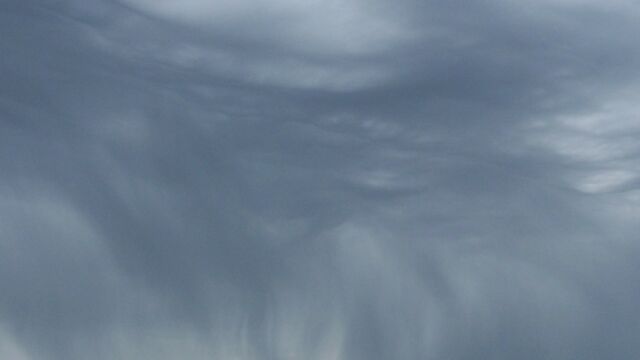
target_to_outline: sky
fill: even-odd
[[[631,0],[5,0],[0,3],[0,359],[25,360],[207,360],[435,360],[640,359],[640,42],[640,3]]]

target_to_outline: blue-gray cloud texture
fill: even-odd
[[[640,141],[640,45],[640,7],[634,1],[556,0],[529,1],[231,0],[5,0],[0,6],[0,359],[95,359],[319,359],[632,359],[640,356],[640,284]]]

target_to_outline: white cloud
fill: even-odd
[[[633,172],[619,169],[617,170],[605,170],[593,172],[574,180],[576,183],[576,187],[580,190],[587,193],[597,193],[610,191],[635,179],[638,175]]]
[[[310,0],[184,0],[180,1],[124,0],[128,4],[163,18],[213,30],[225,27],[234,29],[236,33],[246,37],[278,43],[297,50],[315,53],[359,54],[380,51],[409,39],[412,35],[404,23],[374,9],[375,7],[357,0],[332,0],[328,1]]]
[[[0,324],[0,359],[21,360],[30,360],[32,359],[25,351],[21,345],[17,343],[16,339],[13,337],[11,333]]]
[[[407,27],[388,17],[363,9],[355,2],[321,4],[309,0],[300,4],[287,1],[269,3],[244,1],[238,3],[193,1],[177,2],[153,2],[141,0],[127,0],[130,4],[146,13],[185,25],[200,35],[195,37],[169,31],[166,27],[147,18],[132,15],[112,18],[107,26],[93,29],[90,39],[95,45],[111,55],[117,55],[130,62],[156,64],[192,73],[240,80],[251,83],[305,89],[323,89],[337,91],[350,91],[378,85],[390,81],[404,70],[385,57],[390,48],[407,46],[414,35]],[[247,44],[266,47],[267,52],[257,52],[247,49]]]
[[[640,167],[636,159],[640,149],[636,134],[640,133],[640,119],[638,115],[637,97],[633,91],[625,91],[614,94],[611,99],[603,99],[597,109],[583,113],[562,114],[547,120],[538,122],[532,127],[529,140],[534,148],[543,149],[557,155],[573,169],[567,169],[565,176],[571,186],[582,192],[594,194],[611,191],[640,178]]]

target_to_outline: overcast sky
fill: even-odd
[[[640,3],[631,0],[4,0],[0,2],[0,359],[23,360],[475,360],[640,359]]]

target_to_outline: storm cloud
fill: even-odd
[[[640,140],[640,6],[635,1],[555,0],[418,1],[412,0],[4,0],[0,5],[0,358],[21,360],[130,359],[346,360],[401,359],[632,359],[640,357]]]

